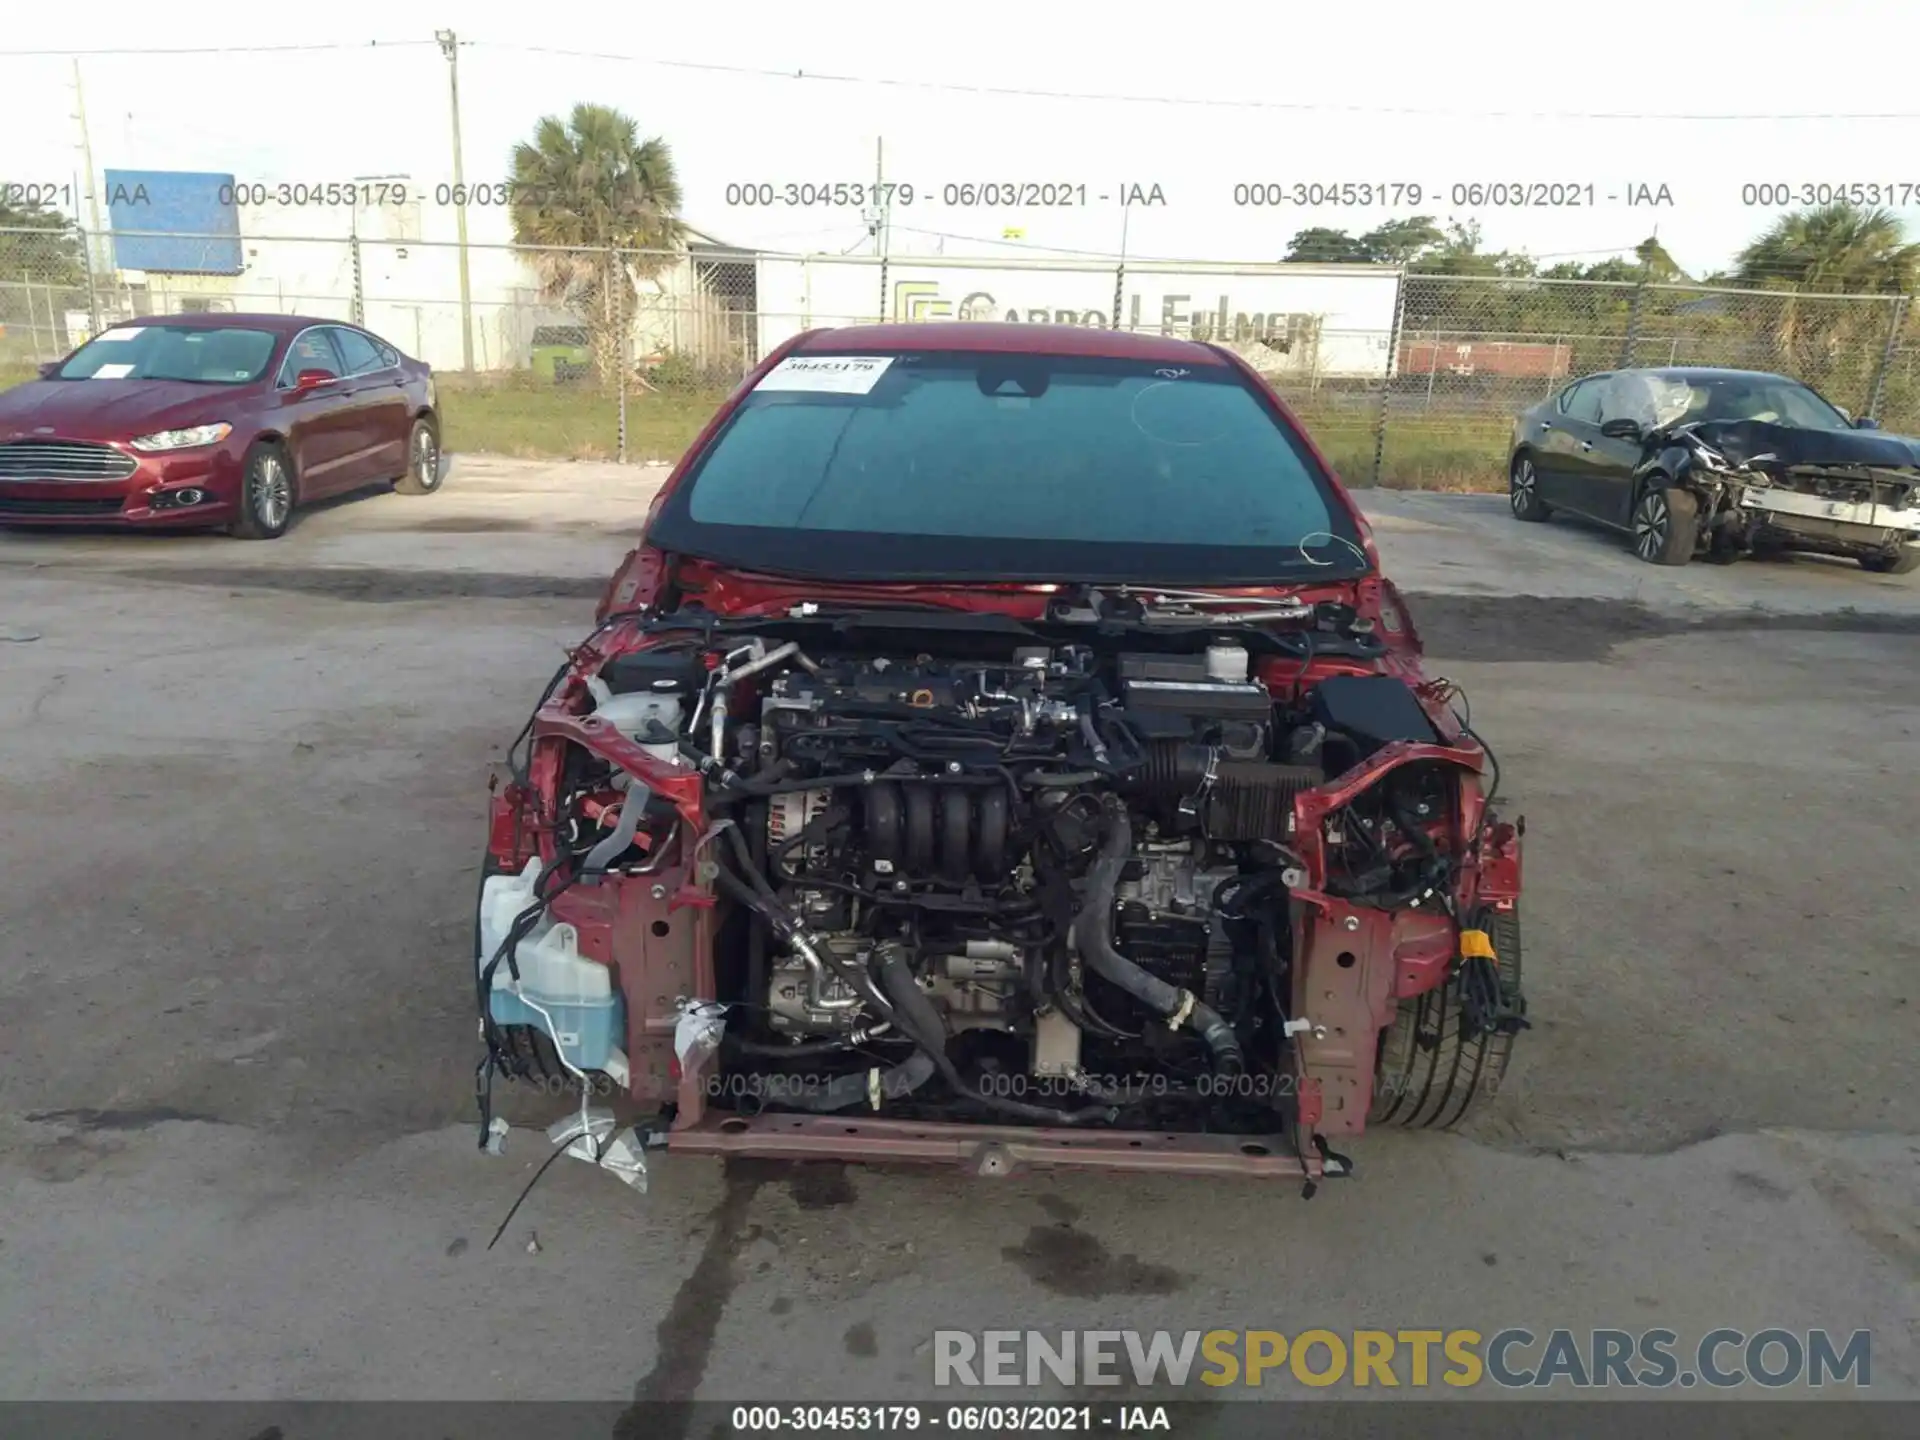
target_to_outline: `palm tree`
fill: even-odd
[[[1650,236],[1635,247],[1634,253],[1646,279],[1654,283],[1684,283],[1688,277],[1654,235]]]
[[[1782,215],[1739,255],[1735,275],[1739,284],[1759,288],[1790,287],[1804,291],[1887,294],[1910,292],[1920,268],[1920,244],[1907,243],[1901,220],[1889,211],[1838,203]]]
[[[1809,379],[1819,376],[1834,384],[1845,361],[1874,351],[1887,323],[1883,309],[1858,301],[1802,299],[1815,294],[1894,295],[1910,292],[1920,275],[1920,244],[1908,243],[1901,220],[1890,211],[1836,203],[1783,215],[1739,254],[1733,279],[1735,284],[1786,292],[1769,327],[1772,349],[1780,364]]]
[[[527,249],[527,257],[539,279],[543,299],[571,309],[586,325],[597,371],[604,383],[624,364],[633,323],[638,279],[650,278],[669,265],[685,230],[677,215],[683,199],[670,151],[662,138],[640,139],[636,121],[609,106],[577,104],[566,121],[551,115],[538,121],[531,142],[518,143],[512,151],[512,223],[516,243],[523,247],[576,247]]]

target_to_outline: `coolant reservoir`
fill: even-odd
[[[520,973],[517,981],[504,958],[493,972],[488,1011],[498,1025],[527,1025],[547,1034],[575,1070],[604,1072],[622,1080],[628,1065],[619,1044],[624,1028],[623,997],[613,987],[610,968],[580,954],[575,927],[543,917],[512,952]],[[533,903],[541,862],[536,856],[518,876],[492,876],[483,885],[479,914],[480,944],[476,962],[483,970],[499,950],[517,917]]]
[[[1244,646],[1229,642],[1218,642],[1208,646],[1206,653],[1207,672],[1210,679],[1217,682],[1232,683],[1246,683],[1249,673],[1249,653]]]
[[[638,692],[600,697],[593,714],[638,743],[646,752],[667,764],[683,764],[677,744],[647,741],[655,723],[678,736],[683,712],[683,703],[679,694]]]

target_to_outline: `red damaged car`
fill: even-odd
[[[220,313],[153,317],[109,327],[67,358],[41,367],[41,378],[0,392],[0,526],[99,524],[142,529],[223,528],[243,539],[275,539],[287,530],[298,505],[388,480],[404,494],[425,495],[438,490],[442,476],[434,385],[429,368],[358,326],[311,317]]]
[[[503,1128],[492,1110],[493,1078],[555,1076],[664,1111],[667,1149],[710,1154],[955,1161],[992,1175],[1029,1163],[1296,1176],[1312,1187],[1353,1167],[1335,1146],[1371,1121],[1449,1125],[1494,1089],[1525,1011],[1519,988],[1520,832],[1492,810],[1498,763],[1453,707],[1458,687],[1422,674],[1420,640],[1360,513],[1285,405],[1240,358],[1209,344],[1067,327],[948,323],[809,331],[770,356],[710,422],[653,502],[644,537],[606,589],[598,627],[561,667],[511,752],[513,777],[494,797],[476,941],[483,1145]]]

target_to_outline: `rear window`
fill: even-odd
[[[240,384],[260,379],[271,357],[276,339],[271,332],[242,328],[192,327],[149,325],[120,327],[103,332],[69,357],[53,378],[68,380],[164,380],[216,384]]]
[[[996,578],[1269,581],[1282,574],[1365,568],[1351,520],[1301,441],[1231,367],[1052,356],[931,354],[866,357],[869,375],[848,382],[822,370],[835,356],[792,356],[750,394],[659,514],[649,538],[656,544],[745,566],[845,578]]]

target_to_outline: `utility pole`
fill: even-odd
[[[879,271],[880,287],[879,319],[883,324],[888,316],[888,242],[887,229],[889,214],[886,185],[884,179],[884,139],[876,137],[876,164],[873,203],[865,212],[874,244],[874,254],[880,261]]]
[[[100,328],[100,311],[98,295],[94,282],[96,247],[101,226],[98,194],[85,107],[80,64],[77,56],[72,60],[76,107],[75,118],[78,122],[85,176],[85,186],[90,209],[91,228],[86,237],[83,251],[87,264],[90,322],[96,334]],[[78,215],[78,197],[75,201],[76,219]]]
[[[878,236],[878,253],[884,256],[890,254],[890,227],[891,193],[884,179],[884,140],[876,138],[876,199],[879,209]]]
[[[456,201],[459,283],[461,303],[463,371],[473,371],[473,345],[466,200],[464,185],[457,65],[457,38],[453,30],[440,30],[435,33],[449,66],[452,124],[454,195]]]

